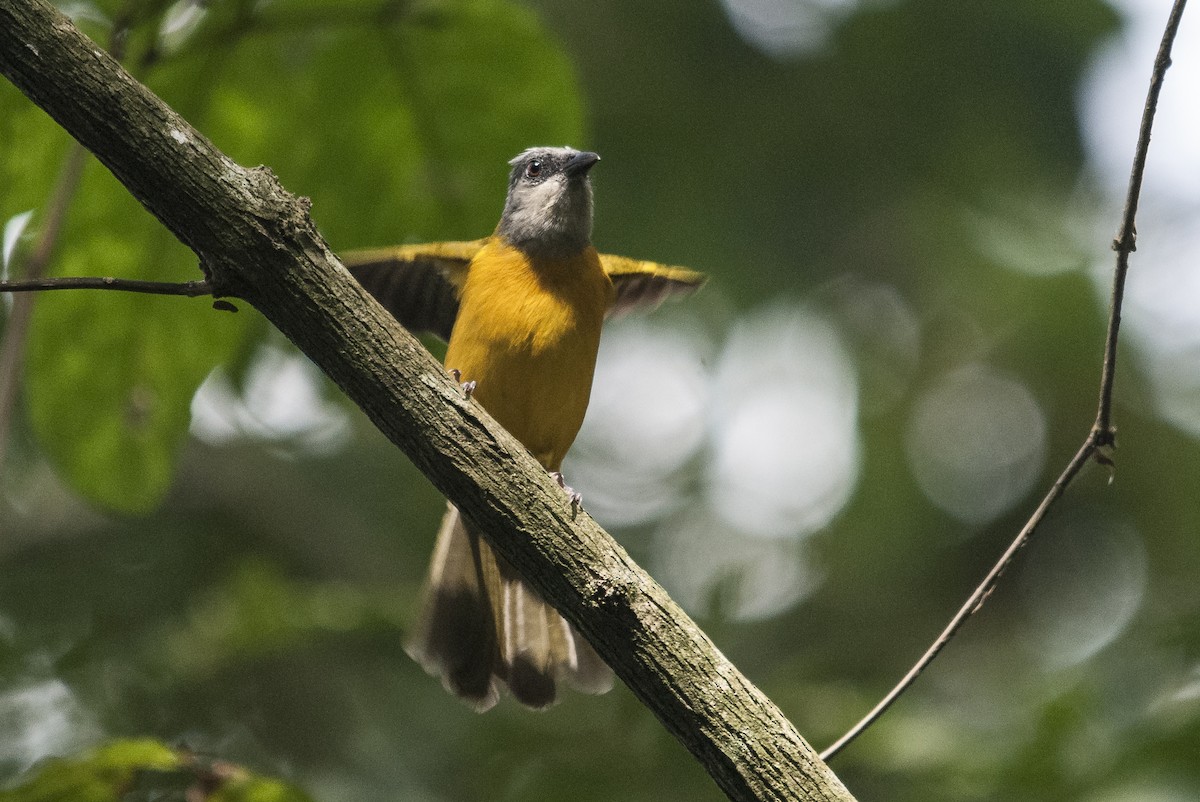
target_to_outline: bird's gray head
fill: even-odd
[[[525,151],[510,161],[512,168],[506,202],[497,233],[509,243],[533,255],[552,258],[568,256],[578,252],[589,244],[592,230],[592,192],[588,171],[600,158],[595,153],[578,151],[571,148],[535,147]]]

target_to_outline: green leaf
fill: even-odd
[[[113,742],[97,749],[80,759],[53,759],[46,762],[34,777],[14,789],[0,792],[0,802],[118,802],[124,790],[132,781],[136,772],[150,770],[164,771],[180,767],[180,758],[175,752],[152,740],[127,740]]]
[[[311,798],[299,789],[276,780],[255,775],[240,767],[221,761],[209,761],[188,753],[174,750],[156,741],[143,739],[113,741],[78,759],[53,759],[45,763],[36,775],[14,789],[0,792],[0,802],[127,802],[138,799],[182,799],[189,789],[204,789],[194,798],[204,798],[216,802],[311,802]]]
[[[208,300],[108,292],[47,292],[38,299],[31,324],[27,356],[26,395],[32,425],[41,445],[71,484],[89,500],[121,512],[142,513],[152,509],[170,485],[176,454],[187,432],[192,394],[212,368],[237,352],[250,315],[215,312]],[[137,204],[106,171],[93,163],[86,174],[54,272],[58,275],[111,275],[131,278],[181,281],[196,277],[195,257]]]
[[[404,622],[404,607],[398,596],[367,592],[343,583],[300,583],[290,580],[268,563],[251,559],[189,611],[188,621],[154,637],[151,649],[161,652],[161,659],[172,676],[193,678],[207,675],[236,662],[258,659],[306,646],[321,638],[373,631],[397,631]]]
[[[228,783],[210,797],[210,802],[311,802],[311,797],[293,786],[288,785],[280,781],[252,776],[247,776],[239,780]]]
[[[242,163],[271,165],[289,189],[313,198],[315,219],[337,248],[348,248],[418,239],[473,238],[491,231],[503,203],[507,159],[531,144],[580,142],[582,110],[574,75],[565,56],[528,11],[500,0],[413,3],[388,20],[381,15],[392,4],[306,0],[257,8],[247,4],[217,4],[176,53],[153,66],[146,81],[216,143]],[[264,331],[254,315],[216,314],[207,301],[102,293],[51,293],[38,299],[28,348],[26,397],[37,438],[70,483],[90,500],[114,510],[141,514],[153,508],[169,486],[178,450],[185,437],[193,392],[214,366],[245,354]],[[105,172],[92,164],[75,199],[54,270],[57,275],[104,275],[173,281],[195,278],[195,260]],[[21,139],[43,173],[52,172],[60,151],[42,145],[43,121]],[[27,180],[12,213],[44,200],[49,183],[44,174],[33,186]],[[7,170],[20,171],[15,155]]]
[[[421,124],[422,143],[447,211],[460,214],[450,220],[471,225],[470,236],[485,233],[494,225],[502,205],[506,162],[523,149],[536,145],[583,145],[583,107],[574,72],[565,54],[547,37],[530,10],[506,3],[485,1],[466,3],[433,3],[418,5],[410,24],[397,28],[389,49],[394,58],[392,74],[405,87]]]
[[[29,101],[12,85],[5,81],[0,83],[0,160],[0,224],[17,214],[43,204],[51,190],[71,140],[42,110]]]
[[[381,4],[356,4],[348,18],[340,3],[310,2],[269,8],[244,42],[222,58],[203,129],[242,164],[269,164],[289,189],[313,198],[315,219],[337,249],[417,240],[479,237],[493,229],[503,203],[508,159],[530,145],[581,141],[583,113],[575,76],[564,53],[528,10],[497,0],[451,3],[418,2],[393,21],[380,25]],[[298,29],[280,17],[302,9],[311,25]],[[196,47],[206,48],[211,39],[197,35]]]

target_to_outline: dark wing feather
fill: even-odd
[[[685,268],[663,265],[658,263],[605,254],[601,254],[600,259],[603,267],[613,283],[616,293],[615,300],[609,311],[609,316],[618,316],[637,308],[654,309],[666,299],[685,296],[699,289],[707,280],[703,274]]]
[[[460,292],[470,260],[483,245],[483,241],[441,243],[364,251],[349,252],[341,259],[351,273],[401,324],[414,333],[430,333],[448,342],[458,312]]]
[[[414,333],[429,332],[448,342],[458,312],[460,295],[470,261],[487,240],[444,242],[346,253],[341,259],[355,278],[403,325]],[[691,294],[706,282],[705,275],[688,269],[608,254],[599,254],[601,265],[614,284],[615,299],[608,316],[617,316],[638,308],[652,309],[667,299]]]

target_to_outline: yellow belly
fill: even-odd
[[[563,261],[534,260],[495,237],[472,260],[462,292],[460,309],[446,354],[445,367],[461,371],[463,381],[476,381],[475,399],[534,454],[548,470],[558,470],[581,425],[588,403],[603,319],[613,295],[612,285],[592,248]]]

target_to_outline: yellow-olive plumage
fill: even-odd
[[[667,296],[691,292],[703,283],[703,276],[688,270],[598,253],[591,244],[592,206],[588,171],[599,157],[567,148],[533,148],[515,157],[504,212],[494,235],[483,240],[404,247],[348,254],[344,260],[354,274],[406,327],[448,338],[445,366],[476,385],[472,397],[531,451],[546,469],[557,472],[582,423],[588,403],[603,319],[632,307],[656,304]],[[560,680],[585,692],[600,693],[612,686],[611,673],[590,646],[463,522],[455,506],[449,505],[435,544],[423,606],[407,646],[410,653],[452,691],[482,711],[496,703],[503,682],[520,702],[539,709],[554,702]]]
[[[477,382],[474,397],[500,424],[521,441],[548,470],[557,472],[580,427],[587,408],[602,324],[614,293],[611,281],[602,269],[596,251],[591,246],[562,260],[532,257],[497,237],[483,248],[471,264],[461,296],[461,305],[445,357],[446,367],[459,370],[463,379]]]

